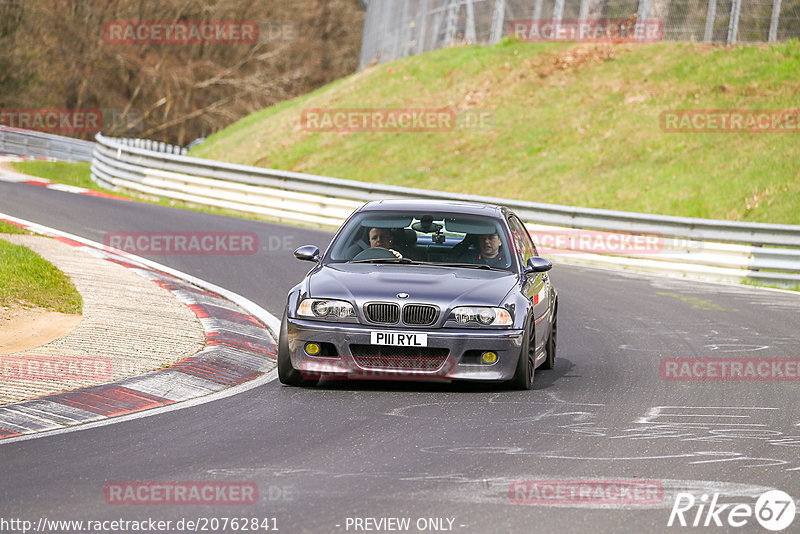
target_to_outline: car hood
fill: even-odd
[[[319,298],[336,298],[345,299],[360,306],[366,302],[375,301],[426,303],[434,304],[443,309],[458,305],[499,305],[518,280],[515,273],[479,269],[436,267],[420,265],[351,263],[325,265],[308,277],[309,296]],[[407,293],[409,298],[399,299],[397,293]]]

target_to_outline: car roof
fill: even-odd
[[[493,217],[503,217],[508,210],[504,207],[495,205],[482,203],[461,201],[450,201],[430,199],[399,199],[395,200],[385,200],[371,201],[362,206],[358,211],[405,211],[407,210],[433,212],[445,212],[476,215],[483,215]]]

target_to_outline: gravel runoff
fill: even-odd
[[[83,247],[70,246],[55,239],[38,236],[3,234],[2,239],[28,247],[56,266],[71,279],[83,299],[83,319],[70,334],[37,348],[0,356],[0,361],[11,361],[15,365],[29,357],[33,360],[75,363],[85,357],[110,363],[110,376],[90,376],[79,379],[55,377],[46,372],[28,373],[25,379],[14,378],[14,373],[0,373],[0,406],[41,396],[114,381],[141,374],[174,363],[203,349],[206,339],[202,324],[190,309],[167,290],[120,265],[94,256]]]

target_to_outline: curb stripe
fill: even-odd
[[[190,309],[201,319],[208,318],[220,319],[240,324],[251,326],[255,326],[262,329],[266,326],[251,315],[234,311],[209,304],[204,303],[188,304]]]
[[[242,297],[177,271],[165,272],[149,265],[170,269],[132,255],[126,255],[140,264],[115,255],[115,249],[79,237],[15,218],[17,220],[1,219],[19,227],[49,235],[68,245],[80,247],[93,255],[132,270],[144,278],[171,292],[175,298],[187,305],[198,318],[205,331],[206,341],[205,349],[168,367],[107,384],[86,387],[0,407],[0,440],[41,432],[64,432],[66,427],[88,423],[93,426],[110,417],[123,416],[154,408],[164,408],[178,402],[191,401],[206,395],[224,394],[223,389],[239,386],[249,381],[260,380],[275,367],[276,344],[265,321],[278,322],[274,317]],[[243,304],[255,309],[264,316],[264,321],[242,308]],[[192,279],[204,286],[226,293],[227,297],[211,290],[191,285]]]
[[[225,300],[219,295],[207,290],[192,287],[184,284],[180,284],[175,281],[170,279],[171,280],[154,280],[152,281],[165,289],[173,292],[180,291],[188,292],[206,296],[213,297],[220,300]]]
[[[54,239],[62,243],[75,247],[84,247],[85,245],[76,241],[72,240],[68,238],[58,236],[53,238]]]
[[[262,343],[259,339],[237,334],[233,335],[227,334],[224,336],[217,332],[210,332],[207,337],[207,346],[225,346],[258,353],[269,358],[276,359],[276,344],[267,344]]]
[[[7,414],[22,414],[42,420],[51,422],[60,425],[69,425],[81,421],[81,419],[66,416],[62,413],[57,413],[53,408],[58,405],[54,403],[49,403],[47,411],[42,411],[32,404],[28,405],[24,405],[18,404],[7,407],[0,408],[0,419]],[[94,419],[95,415],[87,413],[89,419]]]
[[[171,369],[193,376],[199,377],[213,382],[230,386],[239,384],[253,379],[263,373],[245,369],[227,364],[223,362],[208,360],[194,363],[190,361],[185,360],[171,367]]]
[[[6,223],[22,228],[27,229],[27,226],[24,225],[15,221],[13,221],[6,219],[0,219],[1,220]]]
[[[2,170],[0,170],[0,181],[12,183],[16,183],[42,187],[53,190],[70,193],[109,199],[113,200],[132,201],[132,199],[125,197],[108,193],[101,192],[85,188],[52,182],[52,181],[40,178],[32,179],[19,178],[12,176],[2,174]],[[49,160],[40,160],[44,162]]]
[[[115,416],[142,410],[171,403],[172,401],[117,385],[101,385],[49,397],[49,400],[108,417]]]

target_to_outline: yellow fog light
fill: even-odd
[[[309,343],[311,342],[307,343],[306,342],[305,349],[306,353],[310,355],[315,355],[319,354],[321,349],[319,345],[315,343]]]
[[[490,364],[495,363],[497,359],[497,355],[495,352],[489,351],[487,352],[483,352],[481,358],[482,356],[482,361],[486,364]]]

